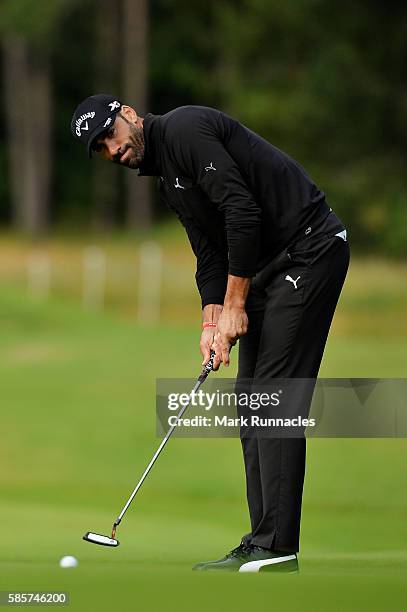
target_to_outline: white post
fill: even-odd
[[[106,277],[106,258],[105,253],[98,247],[92,246],[85,249],[83,259],[83,304],[86,308],[97,309],[103,307],[105,295]]]
[[[34,252],[29,255],[27,263],[27,274],[28,290],[30,297],[36,300],[44,301],[49,298],[51,279],[51,264],[49,255],[44,252]]]
[[[150,324],[158,322],[160,317],[161,284],[162,278],[162,254],[161,247],[155,242],[149,241],[141,244],[139,251],[139,272],[138,295],[138,308],[137,319],[139,324]]]

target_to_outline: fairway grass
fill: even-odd
[[[240,536],[248,529],[242,461],[238,439],[172,439],[118,530],[119,549],[110,549],[83,542],[82,535],[89,530],[106,534],[159,442],[155,435],[155,377],[196,377],[199,372],[198,326],[169,324],[144,329],[106,314],[83,311],[79,306],[56,300],[43,304],[33,302],[21,291],[3,285],[0,292],[0,316],[2,323],[0,366],[2,413],[2,441],[0,447],[1,526],[0,567],[0,590],[64,590],[70,592],[70,610],[156,611],[160,610],[236,610],[273,609],[323,611],[404,610],[406,606],[407,535],[406,440],[351,440],[317,439],[308,441],[308,464],[304,495],[300,574],[292,576],[192,573],[191,568],[195,562],[218,557],[238,544]],[[331,333],[320,375],[336,377],[405,377],[407,350],[404,336]],[[79,568],[62,570],[57,564],[63,555],[73,555],[79,559]],[[235,373],[235,360],[228,375]]]

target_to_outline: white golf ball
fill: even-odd
[[[78,566],[78,561],[75,557],[71,556],[66,556],[62,557],[59,563],[60,567],[63,568],[73,568]]]

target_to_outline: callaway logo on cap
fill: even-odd
[[[107,94],[98,94],[86,98],[76,109],[73,115],[71,123],[71,131],[74,137],[86,145],[89,157],[92,156],[91,146],[94,139],[104,131],[113,125],[117,114],[121,110],[122,103],[112,96]]]

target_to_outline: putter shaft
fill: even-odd
[[[190,394],[188,403],[183,406],[177,415],[177,420],[175,424],[171,426],[152,458],[145,470],[118,517],[114,523],[112,529],[112,538],[115,538],[117,526],[119,525],[123,517],[153,466],[155,462],[177,426],[179,420],[191,403],[191,396],[198,391],[199,388],[203,383],[213,368],[213,364],[215,352],[211,350],[211,356],[209,362],[204,367],[193,389]]]

